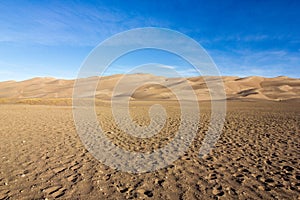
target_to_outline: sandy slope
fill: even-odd
[[[225,126],[216,146],[205,158],[199,158],[199,150],[210,120],[210,106],[208,102],[200,102],[201,113],[197,135],[190,148],[182,157],[167,167],[151,173],[131,174],[115,170],[99,162],[85,149],[76,132],[71,107],[53,105],[71,105],[74,80],[59,80],[52,78],[36,78],[20,82],[8,81],[0,83],[0,199],[117,199],[300,199],[299,129],[300,113],[299,100],[300,96],[300,80],[283,77],[272,78],[254,77],[241,78],[237,77],[223,77],[227,98],[231,100],[227,102],[228,108]],[[131,95],[133,101],[130,102],[130,115],[141,127],[149,124],[148,108],[155,103],[165,106],[168,115],[166,124],[160,133],[148,139],[135,138],[121,131],[113,120],[111,108],[107,101],[99,101],[111,99],[113,88],[120,79],[121,75],[102,77],[96,92],[97,118],[107,137],[115,144],[128,151],[147,152],[162,147],[171,141],[180,124],[180,114],[177,101],[171,101],[177,98],[171,90],[178,87],[183,93],[186,89],[183,78],[172,79],[145,74],[134,74],[122,83],[124,89],[135,83],[141,86]],[[187,79],[200,100],[210,100],[209,91],[202,77],[194,77]],[[121,98],[128,95],[128,91],[122,89],[114,96]],[[46,105],[28,105],[12,104],[12,102],[30,104],[48,104]],[[148,80],[159,84],[143,84]],[[185,126],[193,124],[189,120]],[[168,87],[162,87],[162,83]],[[84,129],[89,130],[87,125]]]
[[[208,156],[201,159],[198,155],[201,142],[208,127],[210,113],[209,106],[205,103],[201,103],[202,108],[198,134],[189,151],[171,165],[163,169],[151,173],[135,174],[124,173],[110,168],[97,161],[83,146],[75,130],[71,107],[34,105],[0,105],[0,161],[0,199],[51,199],[55,198],[68,199],[189,199],[299,199],[300,195],[299,130],[299,116],[300,108],[298,103],[274,102],[267,101],[247,102],[229,101],[228,110],[224,131],[215,148]],[[166,134],[160,134],[146,141],[139,139],[130,138],[120,131],[111,119],[111,110],[109,106],[100,105],[97,110],[97,116],[107,135],[114,143],[125,149],[133,151],[148,151],[163,146],[171,138],[179,123],[178,112],[173,108],[177,105],[168,101],[169,114],[167,130]],[[148,123],[146,112],[148,106],[155,102],[132,102],[132,116],[139,124],[144,125]]]
[[[250,99],[279,100],[300,99],[300,79],[294,79],[280,76],[275,78],[253,77],[240,78],[238,77],[223,77],[224,85],[228,99]],[[0,98],[18,99],[21,98],[71,98],[73,90],[74,80],[62,80],[51,78],[36,78],[19,82],[12,81],[0,82]],[[132,97],[138,100],[142,100],[146,98],[149,100],[172,100],[176,97],[170,92],[175,88],[179,88],[183,91],[186,90],[184,79],[176,78],[170,78],[155,76],[148,74],[131,74],[122,84],[126,89],[126,85],[137,84],[140,86],[136,91]],[[103,77],[101,78],[95,95],[100,99],[107,100],[113,95],[114,87],[122,77],[122,75],[112,75],[114,76]],[[193,88],[199,100],[210,100],[210,95],[209,90],[202,77],[194,77],[192,78],[188,78],[188,82]],[[152,81],[158,84],[146,84],[144,83],[148,81]],[[120,93],[114,95],[118,96],[126,95],[126,91],[124,94]],[[168,87],[164,87],[159,84],[164,84]]]

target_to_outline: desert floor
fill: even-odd
[[[103,164],[94,158],[84,147],[76,132],[73,120],[72,108],[67,106],[35,105],[0,105],[0,199],[51,199],[55,198],[68,199],[195,199],[300,199],[300,163],[299,158],[300,150],[299,119],[300,107],[298,102],[249,102],[229,101],[225,125],[223,133],[211,153],[203,158],[198,155],[204,134],[208,127],[210,113],[209,104],[200,102],[202,106],[198,134],[187,153],[168,167],[152,172],[137,174],[132,174],[115,170]],[[147,141],[133,138],[127,140],[125,134],[120,132],[111,119],[110,107],[105,105],[99,105],[97,112],[98,118],[106,131],[109,138],[116,144],[128,150],[141,151],[148,151],[163,146],[176,130],[176,124],[179,119],[175,103],[168,103],[169,115],[165,134],[155,136]],[[143,126],[150,122],[147,113],[147,107],[151,102],[133,103],[131,116]]]

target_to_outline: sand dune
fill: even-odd
[[[279,101],[283,100],[298,99],[300,98],[300,79],[295,79],[283,76],[274,78],[254,77],[255,76],[243,78],[235,77],[222,77],[226,93],[228,99],[257,99]],[[51,78],[34,78],[27,80],[18,82],[14,81],[10,81],[0,82],[0,98],[13,99],[36,98],[71,98],[73,90],[74,80],[66,80]],[[169,78],[147,74],[131,74],[122,83],[124,87],[131,84],[136,84],[140,86],[134,93],[132,96],[133,99],[142,100],[146,99],[151,100],[172,100],[177,99],[171,91],[175,88],[179,88],[183,91],[188,89],[184,86],[185,80],[181,78]],[[96,97],[103,100],[109,100],[113,94],[114,88],[123,76],[121,75],[112,75],[114,76],[101,77],[98,86],[96,93]],[[192,86],[199,100],[210,100],[210,92],[205,82],[203,77],[193,77],[187,79],[189,84]],[[122,96],[127,95],[125,91],[113,95],[115,96]],[[157,83],[155,84],[144,84],[150,81]]]
[[[197,134],[189,148],[179,159],[164,168],[149,173],[132,174],[111,168],[100,162],[86,149],[77,134],[71,106],[52,106],[54,105],[71,105],[74,80],[63,80],[51,78],[36,78],[19,82],[9,81],[0,83],[0,160],[0,199],[171,199],[300,199],[299,136],[299,110],[300,80],[286,77],[267,78],[259,77],[223,77],[227,98],[227,114],[222,134],[210,153],[204,157],[198,157],[202,142],[209,127],[211,113],[210,102],[199,102],[200,109]],[[171,92],[178,88],[183,94],[189,87],[184,79],[160,77],[147,74],[134,74],[129,76],[120,84],[120,90],[114,93],[114,87],[121,80],[122,75],[102,77],[96,91],[96,116],[106,137],[113,143],[123,149],[133,152],[151,152],[163,147],[173,140],[176,132],[180,127],[181,116],[178,102],[173,100],[177,97]],[[147,126],[150,122],[148,111],[153,104],[161,104],[167,112],[166,122],[160,132],[149,138],[141,138],[130,135],[121,129],[115,122],[111,105],[107,102],[112,96],[119,98],[130,96],[134,101],[130,101],[130,117],[140,126]],[[199,100],[210,100],[210,92],[204,80],[205,78],[213,84],[216,77],[188,77],[188,83],[195,91]],[[182,127],[190,127],[196,124],[191,120],[196,116],[191,115]],[[90,124],[87,120],[82,128],[90,136]],[[88,87],[99,77],[90,77],[84,85]],[[135,160],[126,159],[114,154],[112,158],[125,160],[130,164]],[[135,85],[139,86],[132,94],[128,93],[127,88]],[[122,119],[127,116],[124,109],[119,109]],[[27,104],[49,104],[47,105],[25,105],[11,104],[12,102]],[[124,128],[130,126],[124,119]],[[83,96],[89,96],[83,88]],[[184,133],[190,135],[190,129]],[[194,106],[188,108],[194,111]],[[93,137],[100,137],[96,133]]]

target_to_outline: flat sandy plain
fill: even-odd
[[[50,79],[33,79],[28,81],[0,83],[0,95],[1,99],[0,110],[0,199],[173,199],[300,199],[300,193],[300,142],[299,122],[300,118],[299,93],[299,80],[282,77],[271,79],[256,77],[245,78],[227,77],[225,81],[226,91],[229,96],[225,126],[215,148],[205,157],[199,158],[199,150],[210,120],[210,103],[203,101],[199,102],[201,113],[196,137],[187,152],[172,164],[157,171],[139,174],[132,174],[116,170],[104,165],[92,156],[85,148],[76,132],[69,97],[73,82]],[[141,152],[151,151],[167,144],[177,130],[180,119],[178,104],[165,89],[155,86],[148,86],[142,89],[150,100],[144,101],[145,97],[143,92],[136,92],[130,106],[130,113],[134,121],[142,126],[149,124],[148,108],[154,103],[164,105],[167,111],[168,118],[162,133],[147,139],[133,138],[120,131],[112,119],[111,108],[107,102],[98,102],[96,111],[99,122],[113,143],[127,150]],[[190,80],[199,97],[205,96],[207,92],[199,77]],[[98,93],[103,98],[111,86],[109,81],[114,80],[115,76],[109,78]],[[157,94],[163,94],[158,99]]]
[[[280,102],[258,101],[251,102],[233,101],[228,101],[228,109],[225,126],[222,134],[216,145],[209,155],[203,158],[198,157],[200,145],[208,126],[210,113],[209,104],[202,102],[201,118],[197,136],[190,148],[182,157],[167,167],[154,172],[139,174],[131,174],[114,170],[95,159],[84,147],[75,130],[72,114],[72,108],[67,106],[4,104],[0,105],[0,132],[1,136],[0,149],[0,199],[51,199],[55,198],[70,199],[177,199],[300,199],[300,183],[299,154],[300,150],[299,137],[299,118],[300,108],[298,102]],[[148,141],[127,139],[115,126],[111,119],[111,109],[104,104],[98,106],[97,113],[99,119],[112,134],[107,133],[114,143],[128,149],[136,151],[142,151],[160,147],[164,143],[161,137],[150,138]],[[132,115],[140,125],[147,124],[147,118],[144,114],[146,107],[154,102],[135,102]],[[169,121],[174,126],[169,126],[169,133],[176,129],[176,123],[179,119],[176,114],[176,109],[171,109]],[[169,102],[167,106],[172,107],[174,103]]]

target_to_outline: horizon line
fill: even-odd
[[[158,77],[163,77],[172,79],[179,78],[186,78],[205,77],[231,77],[246,78],[253,77],[272,78],[277,78],[282,77],[294,79],[300,79],[300,77],[293,77],[284,75],[272,76],[253,75],[246,76],[236,75],[222,75],[218,76],[214,75],[204,76],[201,75],[197,76],[185,76],[171,77],[153,74],[151,73],[131,73],[125,74],[117,73],[115,74],[106,75],[100,76],[94,76],[84,77],[86,78],[99,77],[97,78],[104,77],[109,77],[121,75],[150,75]],[[75,80],[80,79],[82,78],[74,77],[70,78],[64,77],[44,76],[34,76],[28,78],[17,80],[10,79],[6,80],[0,80],[0,83],[5,82],[21,82],[30,80],[35,79],[46,79],[65,80]]]

